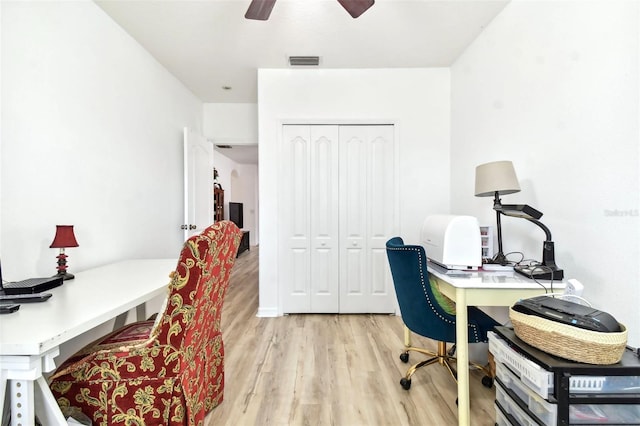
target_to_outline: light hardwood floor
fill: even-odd
[[[275,318],[257,318],[258,298],[258,247],[253,247],[236,259],[224,305],[222,324],[225,348],[225,378],[224,401],[207,416],[206,425],[346,425],[457,425],[456,385],[444,367],[437,365],[426,367],[414,374],[410,391],[405,390],[398,384],[408,365],[398,360],[403,348],[403,325],[400,317],[385,315],[346,315],[324,314],[291,315]],[[494,406],[495,390],[481,386],[482,373],[471,371],[471,416],[473,425],[494,425],[495,415]],[[435,349],[435,342],[413,335],[413,345]],[[411,362],[423,359],[421,354],[411,354]]]

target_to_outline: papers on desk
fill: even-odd
[[[514,269],[512,265],[505,265],[497,264],[483,263],[482,268],[482,270],[489,271],[498,271],[513,272]]]

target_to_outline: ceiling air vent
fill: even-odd
[[[232,147],[231,145],[217,144],[216,147],[220,149],[231,149]]]
[[[289,56],[289,64],[292,66],[319,66],[319,56]]]

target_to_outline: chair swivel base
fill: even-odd
[[[418,368],[437,363],[447,368],[452,378],[457,384],[457,373],[454,366],[457,362],[457,358],[453,356],[454,350],[447,351],[445,342],[438,342],[438,349],[436,353],[425,349],[410,346],[405,347],[405,351],[400,356],[400,360],[405,363],[409,363],[409,352],[412,351],[421,353],[431,357],[431,358],[412,365],[407,371],[405,376],[399,381],[404,390],[409,390],[411,386],[411,378]],[[475,363],[468,363],[475,368],[483,371],[487,374],[482,378],[482,383],[486,388],[491,388],[493,384],[493,378],[491,372],[485,367]]]

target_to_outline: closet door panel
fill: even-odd
[[[371,254],[372,262],[371,267],[372,271],[371,280],[371,297],[384,299],[389,298],[393,301],[395,297],[395,290],[389,285],[394,283],[388,281],[389,279],[388,274],[390,274],[386,252],[386,247],[383,249],[375,248],[371,249]],[[376,301],[376,305],[381,304],[383,306],[387,306],[387,300],[385,300],[380,303]]]
[[[389,233],[393,215],[393,190],[394,174],[393,165],[388,162],[393,159],[393,144],[392,135],[378,134],[372,131],[380,131],[389,130],[382,126],[374,126],[373,129],[367,129],[372,139],[370,145],[370,151],[369,170],[367,186],[367,206],[370,213],[369,236],[375,240],[386,237]]]
[[[364,269],[366,266],[366,260],[364,256],[364,249],[355,247],[355,248],[348,247],[342,250],[343,255],[340,267],[341,271],[340,290],[341,295],[340,312],[350,312],[349,310],[343,311],[346,300],[356,297],[361,297],[366,294],[366,284],[362,280]]]
[[[310,225],[309,221],[310,203],[309,193],[310,183],[309,173],[311,144],[309,126],[283,126],[281,153],[283,167],[279,185],[281,189],[279,201],[279,221],[280,235],[279,272],[281,284],[283,312],[287,313],[300,312],[309,312],[311,304],[310,237]]]
[[[309,295],[309,259],[308,250],[293,248],[290,250],[291,262],[291,268],[290,272],[291,280],[291,285],[290,289],[291,295],[306,299]]]
[[[338,313],[338,300],[337,289],[338,283],[335,274],[336,268],[333,250],[325,250],[319,249],[314,251],[311,266],[312,286],[309,313]]]
[[[363,219],[362,212],[367,208],[367,195],[365,190],[367,183],[367,143],[358,132],[354,132],[349,126],[341,126],[340,143],[341,152],[340,159],[341,167],[340,182],[342,217],[341,224],[343,242],[347,242],[350,249],[357,247],[362,249],[366,233],[366,223]],[[362,126],[352,126],[359,130]]]
[[[313,126],[311,130],[312,144],[310,178],[311,182],[310,192],[311,196],[310,224],[312,234],[317,241],[326,242],[330,241],[335,245],[335,231],[337,227],[337,217],[335,213],[338,209],[337,188],[338,183],[337,178],[338,167],[337,160],[337,128],[333,126]]]
[[[341,218],[340,224],[341,232],[341,249],[340,312],[355,312],[351,300],[359,300],[367,293],[366,284],[363,280],[366,266],[365,247],[366,223],[363,219],[361,213],[366,207],[366,194],[364,190],[367,178],[366,161],[365,157],[367,150],[366,142],[363,138],[360,131],[353,131],[351,126],[340,126],[340,166]],[[360,126],[352,126],[356,129],[361,130]]]
[[[290,182],[290,193],[286,195],[290,196],[290,202],[295,207],[289,211],[292,220],[290,224],[291,236],[294,239],[298,239],[302,245],[306,246],[306,242],[308,238],[309,226],[309,178],[308,173],[309,163],[308,159],[309,153],[309,140],[297,134],[290,142],[290,154],[288,160],[288,165],[290,172],[287,178]]]
[[[395,311],[395,293],[389,291],[392,287],[385,248],[386,240],[391,237],[395,228],[394,205],[394,161],[393,126],[341,126],[340,130],[341,226],[340,238],[341,252],[340,313],[390,313]]]
[[[310,126],[311,146],[310,189],[311,198],[310,209],[311,259],[311,303],[310,312],[325,313],[334,313],[339,311],[339,271],[337,266],[339,262],[338,241],[339,200],[338,195],[338,126]]]
[[[386,241],[391,237],[396,235],[395,204],[395,173],[393,161],[394,155],[393,126],[373,126],[368,129],[371,142],[371,170],[368,191],[368,209],[370,213],[370,221],[368,245],[371,262],[371,295],[371,304],[381,310],[395,309],[395,305],[388,303],[395,301],[395,293],[386,255]]]

